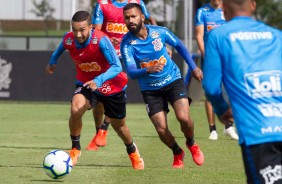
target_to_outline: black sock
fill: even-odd
[[[213,126],[209,126],[210,132],[215,131],[216,131],[216,125],[211,125]]]
[[[189,146],[189,147],[194,145],[194,137],[190,138],[186,138],[186,145]]]
[[[99,128],[103,130],[108,130],[109,125],[111,124],[109,123],[104,120],[102,126]]]
[[[124,144],[126,145],[126,149],[128,154],[133,153],[136,151],[136,148],[134,144],[133,145],[133,140],[132,143],[128,144]]]
[[[97,134],[100,128],[98,127],[96,127],[96,134]]]
[[[176,142],[170,149],[172,149],[174,155],[177,155],[182,153],[182,150]]]
[[[80,141],[80,135],[76,136],[74,136],[70,135],[72,143],[72,148],[76,148],[77,150],[81,150]]]
[[[233,123],[231,122],[226,122],[225,127],[225,129],[227,129],[233,126]]]

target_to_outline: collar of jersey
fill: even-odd
[[[116,7],[119,8],[123,8],[128,2],[128,0],[127,0],[123,2],[117,2],[116,0],[112,0],[112,4]]]
[[[87,46],[90,42],[92,39],[92,35],[94,31],[94,30],[93,28],[89,37],[86,42],[85,42],[82,44],[81,44],[78,42],[77,42],[76,38],[75,41],[76,48],[83,48]]]

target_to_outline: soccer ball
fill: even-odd
[[[57,179],[62,178],[69,174],[71,171],[73,166],[72,161],[69,155],[65,152],[61,150],[51,150],[44,158],[43,163],[43,167],[45,171],[46,174],[50,177],[54,179]]]

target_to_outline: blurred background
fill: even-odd
[[[94,7],[97,2],[96,0],[0,0],[0,100],[26,100],[55,101],[64,101],[69,100],[74,89],[75,71],[68,54],[63,54],[59,61],[57,74],[51,77],[45,76],[44,69],[48,62],[53,50],[58,46],[61,41],[64,34],[70,30],[70,20],[73,14],[79,10],[84,10],[88,11],[92,14]],[[191,53],[197,53],[197,46],[194,37],[194,17],[196,10],[204,4],[210,2],[207,0],[144,0],[145,3],[152,17],[156,19],[158,25],[165,26],[172,30],[179,38],[181,38]],[[261,20],[274,27],[282,30],[282,0],[257,0],[257,10],[254,18]],[[191,84],[190,96],[197,100],[202,99],[202,93],[197,92],[202,89],[200,84],[193,85],[193,80]],[[177,53],[174,53],[174,59],[185,75],[187,70],[187,66],[181,59]],[[142,102],[140,96],[129,96],[129,102]],[[133,85],[129,84],[128,94],[136,92],[137,87],[133,81]]]

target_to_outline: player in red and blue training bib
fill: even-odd
[[[76,66],[76,72],[77,70],[76,79],[77,79],[76,84],[81,85],[90,80],[94,80],[99,88],[96,92],[107,96],[115,94],[122,91],[126,89],[127,85],[127,75],[123,72],[119,73],[116,77],[113,78],[114,74],[116,70],[120,65],[119,59],[114,56],[116,56],[110,48],[111,44],[109,40],[106,35],[102,32],[98,30],[93,29],[91,35],[88,39],[84,45],[79,44],[75,39],[71,31],[65,35],[61,43],[58,48],[54,53],[50,61],[50,64],[54,64],[57,63],[57,58],[66,50],[68,50]],[[114,64],[112,68],[110,64]]]

